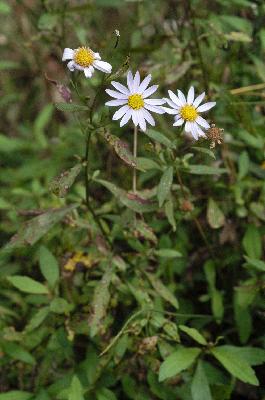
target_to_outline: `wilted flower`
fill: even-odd
[[[185,123],[185,131],[192,134],[192,135],[196,141],[200,136],[205,137],[205,132],[200,128],[202,127],[209,130],[210,126],[206,120],[199,115],[199,113],[207,111],[215,106],[216,102],[210,102],[200,105],[202,101],[205,96],[205,93],[203,93],[194,99],[195,95],[193,86],[188,90],[187,100],[183,93],[178,89],[178,96],[170,90],[168,92],[171,99],[165,98],[166,102],[173,108],[163,107],[167,113],[175,115],[175,122],[172,126],[180,126]]]
[[[113,81],[111,83],[117,91],[106,89],[106,92],[115,99],[104,103],[108,106],[123,106],[113,114],[113,120],[117,120],[121,119],[120,124],[121,127],[127,123],[131,118],[135,126],[139,125],[142,130],[146,131],[146,121],[153,126],[155,125],[155,121],[149,111],[160,114],[165,112],[161,106],[166,101],[162,99],[148,99],[157,89],[159,85],[153,85],[147,88],[151,80],[151,75],[148,75],[140,84],[140,73],[137,71],[134,78],[130,70],[127,75],[127,87],[117,82]]]
[[[215,124],[211,124],[210,128],[207,132],[206,134],[208,139],[210,140],[210,148],[215,148],[216,144],[221,144],[223,140],[223,132],[224,130],[225,129],[216,127]]]
[[[87,78],[91,78],[94,72],[95,68],[105,73],[111,73],[112,67],[109,63],[101,60],[99,53],[95,53],[88,47],[80,47],[76,49],[65,48],[63,54],[62,61],[70,60],[67,65],[70,71],[74,71],[75,69],[80,71],[84,71],[84,73]]]

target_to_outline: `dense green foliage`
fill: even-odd
[[[1,228],[0,279],[0,400],[176,400],[264,399],[264,323],[265,313],[263,292],[265,271],[264,252],[265,226],[265,133],[264,129],[265,63],[265,6],[263,0],[147,0],[143,1],[107,0],[0,0],[1,46],[0,198]],[[208,139],[192,140],[179,128],[173,126],[173,115],[156,115],[156,126],[138,134],[138,158],[132,157],[133,125],[128,124],[122,128],[112,118],[113,110],[103,105],[109,98],[104,91],[112,79],[124,83],[128,68],[140,71],[142,78],[151,72],[153,81],[159,85],[159,97],[166,97],[168,89],[186,92],[193,84],[197,94],[205,91],[209,100],[218,103],[207,117],[217,128],[208,132]],[[61,61],[64,47],[76,48],[87,44],[113,66],[111,77],[98,71],[89,80],[81,73],[71,73]],[[137,167],[137,194],[132,193],[132,172]],[[222,135],[222,143],[212,147],[214,133]]]

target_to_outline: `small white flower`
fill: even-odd
[[[68,69],[73,72],[75,69],[80,71],[84,71],[86,78],[91,78],[94,72],[95,68],[105,73],[111,73],[112,67],[109,63],[101,60],[99,53],[94,53],[90,48],[86,47],[80,47],[76,49],[65,48],[63,54],[62,61],[70,60],[67,65]]]
[[[175,115],[175,122],[172,126],[180,126],[185,123],[185,130],[187,133],[191,133],[195,140],[196,140],[201,136],[205,137],[205,132],[200,128],[202,127],[206,129],[206,130],[210,128],[210,126],[206,120],[198,114],[209,110],[216,105],[216,102],[210,102],[200,105],[202,101],[205,96],[205,93],[203,93],[196,98],[195,97],[194,88],[192,87],[188,90],[187,100],[183,93],[178,89],[178,96],[169,89],[168,93],[171,99],[165,98],[165,101],[173,108],[163,107],[167,113]]]
[[[149,74],[140,84],[140,75],[138,71],[136,72],[134,78],[130,70],[127,75],[127,87],[117,82],[113,81],[111,83],[117,91],[106,89],[106,92],[112,97],[116,99],[109,101],[104,105],[111,106],[122,106],[119,110],[115,112],[112,119],[117,120],[121,119],[120,124],[121,127],[127,123],[132,118],[133,123],[135,126],[139,125],[142,130],[146,132],[146,121],[154,127],[155,123],[154,119],[149,111],[160,114],[165,112],[161,106],[166,101],[162,99],[148,99],[157,89],[159,85],[148,86],[151,80],[151,75]]]

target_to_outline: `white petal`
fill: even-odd
[[[164,114],[165,112],[162,107],[150,105],[148,104],[147,104],[143,107],[150,111],[160,114]]]
[[[187,102],[190,106],[193,102],[194,100],[194,87],[190,87],[189,91],[188,92],[187,98]]]
[[[117,120],[123,117],[124,114],[129,110],[129,106],[127,105],[122,106],[119,110],[118,110],[115,112],[112,119],[115,120]]]
[[[138,115],[137,111],[136,110],[132,110],[132,119],[135,126],[137,126],[139,124]]]
[[[164,107],[162,107],[165,112],[169,114],[173,114],[173,115],[178,113],[179,111],[175,109],[173,109],[166,107],[162,106]]]
[[[186,100],[186,99],[183,93],[178,88],[178,97],[182,103],[183,105],[187,103]]]
[[[137,92],[139,87],[140,81],[140,76],[139,71],[136,71],[134,78],[133,85],[133,91],[136,92]]]
[[[142,112],[142,110],[138,110],[138,113],[139,125],[143,132],[144,131],[145,133],[146,129],[146,124],[145,120],[144,115]]]
[[[130,110],[129,108],[128,112],[125,113],[120,122],[120,127],[124,126],[129,120],[131,118],[132,114],[131,108]]]
[[[151,114],[147,110],[143,108],[142,110],[141,110],[144,116],[144,117],[147,121],[147,122],[153,126],[155,126],[155,121]]]
[[[142,97],[145,98],[149,97],[150,96],[157,90],[158,86],[159,85],[153,85],[147,89],[142,93]]]
[[[130,92],[129,91],[126,87],[118,82],[112,81],[111,80],[111,84],[120,92],[124,94],[129,95]]]
[[[197,116],[196,120],[195,120],[197,124],[198,124],[205,128],[205,129],[209,129],[210,127],[210,126],[206,120],[200,116]]]
[[[148,86],[150,82],[151,78],[151,74],[150,74],[145,78],[144,79],[140,85],[138,91],[139,95],[140,93],[141,95]]]
[[[164,99],[168,104],[169,105],[174,108],[177,109],[179,109],[179,105],[178,107],[171,99],[165,98]]]
[[[127,104],[127,100],[112,100],[107,102],[106,101],[105,105],[110,106],[118,106]]]
[[[73,61],[69,61],[67,64],[68,69],[72,72],[75,70],[75,62]]]
[[[173,103],[175,103],[175,105],[180,107],[186,104],[184,103],[170,90],[168,90],[168,93]]]
[[[128,96],[125,94],[123,94],[119,92],[109,89],[107,89],[105,90],[107,94],[108,94],[112,97],[118,99],[128,99]]]
[[[84,73],[87,78],[91,78],[94,71],[94,68],[90,66],[91,67],[84,68]]]
[[[206,103],[198,107],[197,110],[199,112],[203,112],[207,111],[216,105],[216,102],[209,102],[207,103]]]
[[[63,53],[62,60],[62,61],[71,60],[73,59],[74,55],[74,50],[73,50],[69,48],[65,48]]]
[[[200,102],[201,103],[205,96],[205,92],[204,92],[196,98],[193,103],[193,105],[195,108],[199,106]]]
[[[181,118],[177,120],[173,125],[174,126],[180,126],[184,123],[184,119]]]
[[[185,125],[185,131],[189,133],[190,131],[191,133],[191,122],[189,121],[187,121]]]
[[[198,138],[198,134],[197,127],[196,128],[197,124],[193,122],[190,124],[191,133],[195,140],[199,139]]]
[[[104,61],[99,60],[95,60],[93,63],[93,66],[97,69],[105,73],[111,73],[112,67],[110,64]]]
[[[181,118],[181,115],[180,114],[176,114],[174,118],[175,122],[176,121]]]
[[[165,103],[165,100],[163,99],[145,99],[145,101],[143,101],[147,104],[156,105],[161,105]]]
[[[131,71],[129,71],[127,75],[127,85],[131,94],[133,91],[133,76]]]
[[[81,66],[74,62],[75,69],[76,69],[80,71],[84,71],[84,68],[86,67]]]
[[[198,136],[201,137],[206,137],[205,132],[201,129],[199,125],[197,123],[196,129],[197,127]]]
[[[101,60],[100,54],[98,53],[94,53],[93,51],[94,58],[98,60]]]

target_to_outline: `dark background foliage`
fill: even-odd
[[[265,6],[263,1],[238,0],[128,1],[121,0],[61,1],[1,0],[0,5],[1,45],[0,200],[2,250],[0,254],[0,400],[60,400],[170,399],[197,400],[264,399],[264,315],[265,159],[264,109],[265,83]],[[144,76],[149,73],[159,86],[159,97],[167,96],[167,89],[187,91],[193,84],[197,94],[206,91],[208,99],[218,103],[208,116],[222,136],[222,143],[211,148],[213,131],[208,132],[208,140],[192,141],[180,129],[172,127],[172,115],[157,115],[155,128],[139,134],[137,167],[138,196],[131,194],[133,129],[130,123],[122,128],[111,119],[112,111],[103,106],[108,97],[103,90],[112,78],[124,82],[128,67]],[[71,74],[61,60],[63,48],[88,45],[114,66],[111,79],[98,72],[89,81],[81,74]]]

